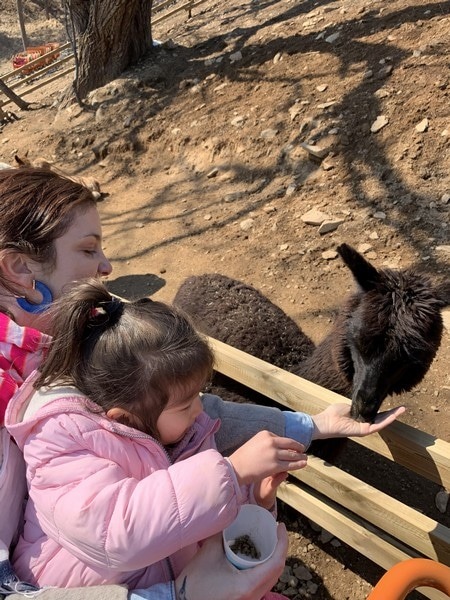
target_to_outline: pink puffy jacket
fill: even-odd
[[[241,504],[248,501],[249,489],[239,487],[230,463],[215,450],[214,433],[220,426],[203,412],[170,457],[162,445],[146,434],[107,419],[97,406],[73,388],[54,388],[36,392],[32,386],[34,374],[20,389],[9,404],[5,423],[25,455],[30,499],[27,504],[25,529],[14,554],[14,567],[22,579],[44,586],[70,587],[123,582],[132,590],[175,578],[198,550],[198,542],[224,529],[234,520]]]

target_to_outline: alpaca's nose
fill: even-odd
[[[374,395],[374,391],[361,388],[359,388],[352,398],[351,415],[355,420],[362,422],[373,422],[381,405],[381,401],[378,395]]]

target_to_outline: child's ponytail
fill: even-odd
[[[97,280],[92,279],[75,287],[64,294],[63,298],[55,302],[51,310],[52,326],[54,337],[47,357],[41,369],[41,375],[35,384],[36,388],[53,383],[58,382],[72,383],[78,379],[74,372],[74,367],[77,372],[83,372],[83,366],[89,361],[93,349],[100,336],[108,329],[118,323],[124,311],[124,303],[109,293],[102,283]]]

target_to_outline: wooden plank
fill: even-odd
[[[199,6],[208,0],[198,0],[195,3],[193,0],[189,0],[189,1],[181,5],[167,13],[164,14],[159,17],[152,19],[152,26],[156,25],[156,24],[165,20],[184,9],[185,10],[191,10]]]
[[[49,78],[46,78],[37,84],[21,92],[21,96],[27,95],[38,89],[59,78],[74,71],[76,67],[72,66],[60,72]],[[4,106],[11,102],[9,99],[0,103],[0,107]]]
[[[163,0],[163,1],[157,4],[152,6],[152,14],[160,12],[168,6],[172,4],[176,4],[176,0]],[[152,23],[153,25],[153,21],[152,19]]]
[[[56,68],[65,63],[69,61],[74,59],[74,54],[69,55],[56,61],[40,69],[35,71],[31,74],[24,78],[14,82],[13,84],[9,85],[9,89],[15,89],[28,82],[33,80],[52,69]]]
[[[216,370],[254,389],[281,404],[293,410],[314,414],[323,410],[332,403],[341,402],[349,403],[348,399],[254,357],[212,338],[208,338],[216,356]],[[395,422],[380,433],[361,438],[352,438],[356,442],[398,463],[450,490],[450,444],[438,438],[399,422]]]
[[[278,497],[303,515],[310,519],[383,568],[387,570],[399,562],[406,559],[421,556],[420,554],[404,545],[384,532],[366,523],[361,518],[339,507],[329,500],[324,501],[317,492],[301,485],[285,482],[279,487]],[[441,592],[424,586],[418,590],[431,600],[448,600],[448,597]]]
[[[450,567],[450,529],[347,473],[333,466],[314,456],[310,456],[307,467],[290,474],[330,499],[356,514],[379,529],[384,531],[426,557],[436,560]]]

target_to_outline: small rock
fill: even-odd
[[[227,203],[237,200],[241,199],[246,194],[243,192],[231,192],[233,193],[226,194],[224,197],[224,202],[228,202]]]
[[[301,113],[302,109],[302,105],[298,103],[295,104],[289,108],[289,111],[290,117],[292,121]]]
[[[439,245],[434,249],[438,252],[442,252],[445,254],[446,254],[450,255],[450,245]]]
[[[303,566],[299,566],[293,570],[293,572],[296,578],[303,581],[307,581],[311,580],[313,576],[307,568]]]
[[[231,125],[232,125],[235,127],[239,127],[244,124],[245,118],[246,117],[240,116],[235,116],[231,121]]]
[[[314,208],[309,211],[301,216],[302,221],[307,224],[319,226],[325,221],[331,219],[328,215],[315,208]]]
[[[211,214],[207,214],[203,216],[204,220],[208,221],[212,219],[212,215]]]
[[[319,539],[320,542],[325,543],[329,543],[333,538],[334,537],[333,534],[325,530],[322,530],[322,531],[318,539]]]
[[[322,222],[318,230],[319,234],[323,235],[332,231],[334,231],[345,221],[342,219],[330,219]]]
[[[387,117],[383,115],[379,115],[376,119],[372,124],[370,129],[372,133],[376,133],[379,131],[388,124],[389,121]]]
[[[321,159],[325,158],[329,153],[329,149],[325,148],[321,148],[320,146],[307,144],[308,143],[301,143],[300,146],[304,149],[311,155],[316,158]]]
[[[209,171],[206,175],[207,178],[211,178],[216,177],[219,171],[220,170],[216,167],[215,167]]]
[[[378,211],[373,214],[373,217],[379,220],[384,220],[386,219],[386,215],[385,213],[381,211]]]
[[[275,138],[278,132],[276,129],[266,129],[261,132],[259,137],[265,139],[271,139]]]
[[[251,218],[250,218],[243,220],[240,224],[240,226],[241,230],[246,231],[248,231],[253,228],[254,224],[254,220]]]
[[[318,589],[318,585],[316,583],[309,581],[307,583],[307,590],[310,596],[314,597],[316,594]]]
[[[444,204],[448,204],[450,200],[450,194],[446,193],[445,193],[441,196],[440,201]]]
[[[326,84],[321,84],[317,86],[316,85],[316,90],[320,92],[324,92],[328,87],[328,85]]]
[[[372,245],[367,243],[362,243],[364,244],[360,244],[357,249],[361,254],[364,254],[368,252],[372,249]]]
[[[338,253],[336,251],[332,250],[326,250],[328,251],[324,251],[321,256],[325,260],[333,260],[337,258],[338,257]]]
[[[415,126],[415,130],[420,133],[427,131],[429,125],[429,121],[428,118],[424,118],[422,121]]]
[[[282,574],[280,575],[279,580],[280,581],[287,584],[292,575],[292,572],[290,567],[286,565],[283,570]]]
[[[450,493],[447,491],[443,489],[438,492],[435,497],[435,504],[437,508],[440,512],[444,514],[446,512],[450,495]]]
[[[335,168],[335,164],[331,162],[327,161],[323,161],[321,164],[322,169],[325,171],[329,171]]]
[[[335,42],[340,36],[340,32],[335,32],[337,33],[332,34],[325,38],[325,42],[330,43],[330,44]]]
[[[230,54],[230,62],[233,63],[238,61],[242,59],[242,55],[241,51],[237,51],[237,52]]]
[[[289,244],[285,243],[279,246],[279,250],[281,251],[285,251],[289,248]]]
[[[388,65],[379,70],[378,75],[379,78],[384,78],[391,74],[393,67],[390,65]]]
[[[321,109],[325,109],[329,108],[333,106],[338,103],[335,101],[329,101],[327,102],[318,104],[317,107],[317,108]]]
[[[378,240],[379,238],[378,233],[375,231],[374,231],[369,234],[369,239],[374,240]]]
[[[282,54],[283,53],[279,52],[274,56],[273,61],[273,63],[276,64],[282,60]]]
[[[294,184],[290,184],[287,188],[285,194],[286,196],[290,196],[294,194],[297,188],[298,187]]]

